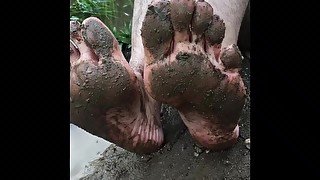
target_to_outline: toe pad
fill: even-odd
[[[227,47],[222,50],[221,56],[220,58],[225,67],[226,70],[230,69],[241,68],[242,62],[242,56],[240,51],[236,45],[234,44]]]

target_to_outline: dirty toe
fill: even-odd
[[[225,34],[225,25],[223,21],[217,14],[213,15],[212,22],[207,30],[206,29],[205,36],[207,41],[209,45],[220,44],[221,44],[224,38]]]
[[[92,17],[85,19],[82,24],[82,34],[86,42],[94,49],[96,55],[97,54],[98,55],[100,60],[106,58],[106,57],[110,57],[115,49],[119,49],[117,40],[116,40],[114,36],[107,26],[101,21],[98,18]]]
[[[220,59],[222,62],[225,68],[225,70],[241,68],[243,58],[239,49],[235,44],[233,44],[225,48],[223,48],[221,54]]]
[[[170,19],[170,9],[168,0],[161,0],[149,5],[141,30],[141,34],[144,46],[147,50],[146,54],[150,53],[151,57],[146,59],[148,65],[149,64],[166,56],[170,48],[170,44],[173,37],[173,30],[172,25]]]
[[[193,0],[172,0],[171,3],[171,18],[174,30],[177,31],[189,31],[190,21],[191,23],[193,13],[195,8],[195,1]]]
[[[192,25],[191,27],[193,32],[197,34],[198,35],[202,35],[207,28],[208,28],[212,21],[213,11],[213,9],[210,4],[204,1],[198,1],[196,4],[196,6],[192,21]]]
[[[82,39],[80,31],[81,31],[81,24],[77,21],[70,21],[70,38],[74,40],[75,42],[75,40],[80,41]]]

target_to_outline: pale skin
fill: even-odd
[[[228,148],[234,144],[239,134],[239,128],[237,124],[245,101],[246,91],[239,73],[242,58],[236,44],[241,22],[248,0],[229,0],[225,1],[211,0],[205,2],[188,0],[136,1],[134,7],[132,42],[132,57],[129,65],[120,51],[118,43],[108,28],[98,18],[88,18],[81,24],[74,22],[70,22],[70,59],[71,65],[70,76],[71,122],[89,132],[110,141],[127,150],[138,153],[148,153],[157,151],[164,143],[164,136],[160,120],[160,109],[161,103],[169,104],[178,110],[182,119],[196,143],[208,149],[217,150]]]

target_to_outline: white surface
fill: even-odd
[[[103,139],[96,136],[92,135],[78,127],[72,124],[70,124],[70,180],[76,180],[86,175],[84,174],[85,166],[90,164],[88,163],[99,158],[104,151],[111,143]]]

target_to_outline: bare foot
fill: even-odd
[[[96,135],[116,144],[125,149],[138,153],[147,153],[155,151],[161,147],[163,143],[163,134],[160,122],[160,104],[148,96],[144,91],[142,78],[140,74],[133,71],[125,59],[119,48],[118,43],[110,31],[99,19],[91,17],[83,21],[82,25],[74,21],[70,22],[70,61],[71,65],[70,74],[70,102],[71,122],[92,134]]]
[[[158,0],[152,2],[148,7],[147,13],[141,29],[145,55],[144,79],[146,90],[153,98],[161,102],[169,104],[177,108],[181,116],[189,131],[197,143],[209,149],[218,150],[227,148],[233,145],[236,141],[239,134],[238,120],[245,102],[246,93],[244,85],[239,73],[241,66],[242,56],[236,45],[231,45],[225,48],[221,49],[221,44],[225,34],[225,26],[222,19],[215,15],[213,9],[207,2],[190,0]]]

